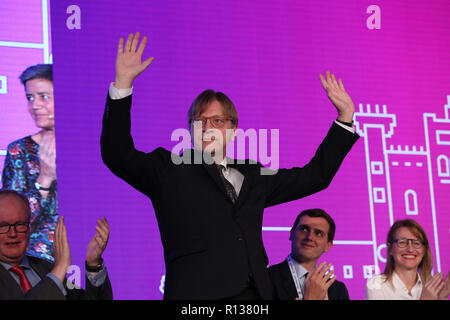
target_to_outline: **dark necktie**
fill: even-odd
[[[301,291],[303,296],[302,299],[304,299],[305,293],[305,286],[306,288],[305,284],[308,273],[307,271],[302,277],[304,278],[303,283],[303,285],[301,287]]]
[[[235,189],[231,183],[226,179],[223,173],[223,169],[225,169],[226,168],[222,165],[216,165],[217,168],[222,181],[223,182],[227,193],[232,202],[235,203],[238,197]]]
[[[25,293],[31,289],[32,287],[24,272],[22,267],[18,266],[15,266],[10,269],[10,270],[19,276],[20,284],[24,293]]]

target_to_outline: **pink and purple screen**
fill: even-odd
[[[209,88],[224,92],[232,99],[238,110],[240,129],[279,129],[279,168],[305,165],[310,160],[337,114],[320,83],[319,74],[329,70],[341,78],[356,107],[354,127],[361,137],[346,158],[330,186],[325,190],[307,198],[265,209],[263,239],[271,265],[283,261],[290,251],[289,231],[297,214],[306,208],[322,208],[331,214],[337,225],[334,246],[319,260],[333,263],[337,278],[346,284],[351,299],[364,299],[367,278],[383,271],[386,259],[386,235],[391,224],[398,219],[412,218],[423,226],[430,240],[434,261],[434,272],[449,272],[450,188],[450,30],[448,1],[178,1],[72,1],[60,0],[47,3],[51,13],[51,49],[54,67],[55,106],[59,214],[65,216],[72,253],[72,263],[82,265],[87,244],[94,233],[96,220],[105,215],[111,227],[110,241],[104,256],[116,299],[161,299],[165,272],[162,246],[153,208],[149,199],[112,174],[101,161],[100,150],[101,123],[108,87],[114,79],[114,65],[118,39],[138,30],[149,39],[144,57],[154,56],[156,61],[133,83],[132,132],[136,148],[148,152],[160,146],[170,150],[179,142],[170,140],[174,129],[187,127],[187,109],[200,92]],[[1,99],[0,136],[1,163],[7,143],[36,131],[27,112],[22,88],[17,78],[25,66],[48,60],[49,50],[8,46],[9,41],[42,43],[43,7],[39,1],[7,1],[1,3],[0,60]],[[79,10],[67,10],[74,4]],[[8,91],[3,93],[7,81]]]

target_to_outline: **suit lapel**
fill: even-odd
[[[23,294],[22,290],[20,286],[13,278],[5,268],[0,264],[0,283],[1,281],[3,283],[3,287],[8,291],[8,296],[12,298],[15,297],[19,297]],[[0,296],[2,296],[1,293]]]
[[[283,286],[289,297],[293,297],[293,299],[297,298],[298,294],[295,285],[287,260],[284,260],[281,265],[282,271],[281,269],[281,274],[283,278],[282,280]]]
[[[251,168],[249,164],[245,163],[246,164],[232,163],[234,164],[230,164],[230,166],[236,169],[241,173],[244,175],[244,179],[239,194],[236,204],[238,206],[245,201],[245,199],[247,196],[249,191],[252,184],[253,176],[251,173]]]
[[[28,259],[31,267],[39,276],[42,280],[50,271],[47,265],[42,262],[41,259],[28,256]]]
[[[231,202],[228,195],[223,182],[220,177],[219,173],[216,166],[211,157],[207,160],[213,164],[208,164],[203,161],[203,154],[196,150],[192,149],[187,149],[183,152],[188,152],[191,159],[191,163],[196,163],[195,160],[202,159],[202,167],[204,168],[227,199]],[[255,166],[251,163],[248,163],[248,159],[244,164],[235,163],[238,161],[234,159],[229,159],[232,161],[229,165],[241,172],[244,176],[243,184],[239,193],[236,205],[238,205],[243,202],[246,197],[247,196],[251,186],[253,177],[250,170],[260,166]],[[205,156],[208,157],[208,155]]]
[[[194,165],[201,165],[215,183],[220,190],[224,193],[224,196],[228,197],[225,187],[220,177],[217,169],[212,158],[210,156],[207,160],[212,164],[205,163],[203,156],[208,157],[208,156],[197,150],[193,149],[185,149],[180,156],[182,158],[186,161],[191,161],[187,164]]]

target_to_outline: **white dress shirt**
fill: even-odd
[[[221,165],[226,168],[222,170],[223,173],[225,178],[232,184],[236,192],[236,193],[238,197],[243,183],[244,177],[244,175],[235,168],[231,167],[227,165],[227,161],[232,161],[232,159],[227,158],[223,158],[225,159],[218,165]]]
[[[420,299],[423,287],[423,281],[418,273],[418,279],[416,283],[411,290],[411,296],[407,288],[395,271],[392,276],[392,284],[388,281],[386,281],[386,276],[382,274],[373,276],[372,278],[367,281],[366,288],[366,300],[418,300]]]

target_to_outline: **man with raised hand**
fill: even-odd
[[[150,198],[154,207],[164,249],[164,257],[166,268],[164,299],[272,299],[271,284],[266,267],[268,262],[262,239],[262,225],[264,208],[304,197],[324,189],[329,185],[344,158],[358,138],[352,127],[354,104],[346,92],[341,81],[328,72],[320,78],[330,100],[337,108],[338,116],[311,161],[306,166],[279,170],[270,174],[262,174],[261,164],[246,160],[236,162],[226,157],[226,148],[238,125],[237,111],[230,99],[221,92],[206,90],[195,99],[188,111],[189,130],[201,132],[194,137],[194,148],[185,150],[182,157],[162,148],[146,153],[136,150],[130,133],[131,123],[132,86],[136,77],[154,61],[153,57],[141,60],[147,41],[145,36],[139,44],[140,33],[128,35],[126,42],[120,37],[117,54],[115,81],[110,85],[104,114],[101,141],[101,150],[103,161],[113,173]],[[198,154],[203,161],[196,163]]]

